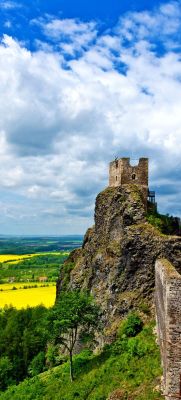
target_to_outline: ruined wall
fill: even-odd
[[[132,183],[142,185],[148,187],[148,159],[146,158],[140,158],[139,161],[138,165],[134,166],[130,165],[130,158],[120,158],[122,159],[112,161],[110,164],[109,169],[109,186],[114,187],[112,186],[117,186]]]
[[[130,165],[130,158],[120,158],[122,159],[117,159],[111,162],[109,166],[109,185],[110,187],[114,187],[121,186],[129,184],[135,184],[140,186],[141,187],[144,198],[145,207],[147,205],[148,189],[148,159],[146,158],[140,158],[139,161],[138,165],[134,166]]]
[[[157,326],[163,369],[163,383],[165,399],[168,400],[170,399],[175,400],[181,398],[181,276],[169,261],[165,259],[156,260],[155,273],[155,294],[156,306]]]

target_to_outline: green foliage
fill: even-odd
[[[51,373],[46,372],[33,379],[27,380],[15,387],[10,388],[8,391],[0,395],[0,400],[75,400],[76,398],[80,400],[106,400],[115,389],[121,389],[125,399],[134,400],[161,400],[162,396],[153,389],[158,383],[158,378],[161,374],[159,351],[153,333],[153,324],[150,325],[143,328],[141,332],[134,337],[126,337],[123,339],[118,338],[117,343],[123,341],[128,344],[117,354],[113,349],[116,343],[108,347],[101,353],[96,355],[89,351],[85,351],[74,357],[75,380],[72,384],[69,379],[69,364],[67,363],[53,369],[51,369]]]
[[[12,376],[11,376],[13,368],[13,365],[9,358],[6,356],[0,358],[0,390],[4,390],[9,385],[13,382]]]
[[[73,269],[74,269],[75,265],[73,262],[67,262],[63,264],[61,268],[61,275],[63,279],[62,282],[62,286],[61,284],[62,291],[66,291],[68,289],[68,285],[70,281],[70,274]]]
[[[28,370],[29,374],[29,375],[34,376],[38,375],[40,373],[44,370],[45,362],[45,353],[42,351],[36,355],[30,363]]]
[[[150,315],[150,307],[147,302],[141,301],[143,302],[140,302],[139,306],[139,310],[148,315]]]
[[[10,264],[12,263],[5,262],[1,264],[0,273],[0,278],[2,282],[8,282],[8,279],[12,277],[15,278],[15,282],[27,282],[25,281],[36,283],[40,276],[46,276],[49,282],[54,282],[58,279],[60,267],[61,265],[63,269],[63,263],[67,257],[64,253],[60,254],[48,253],[50,254],[43,254],[35,256],[22,260],[15,264]],[[13,290],[16,290],[16,286],[14,286]],[[27,284],[24,288],[28,288]],[[31,287],[33,286],[29,285]]]
[[[59,345],[55,345],[49,342],[48,341],[47,347],[47,351],[45,356],[46,358],[46,366],[49,368],[51,368],[61,364],[67,361],[67,356],[61,354],[60,350]]]
[[[118,335],[120,336],[118,337],[133,337],[137,335],[142,329],[143,327],[143,323],[141,319],[137,313],[130,313],[125,321],[123,321],[120,327]]]
[[[162,215],[155,211],[149,211],[147,215],[147,221],[152,225],[158,229],[161,233],[169,235],[178,235],[180,234],[180,230],[179,226],[178,219],[168,215]]]
[[[85,331],[89,331],[91,327],[94,327],[98,325],[98,318],[100,313],[99,308],[94,301],[93,297],[86,292],[81,291],[77,290],[73,290],[68,292],[61,292],[55,305],[51,310],[49,318],[53,323],[53,328],[55,336],[59,337],[61,333],[67,333],[71,329],[77,329],[80,327]]]
[[[48,336],[48,332],[46,329],[45,318],[47,311],[46,307],[41,306],[33,308],[28,307],[27,309],[17,310],[12,307],[7,307],[0,311],[0,348],[1,360],[6,361],[6,366],[4,366],[4,370],[9,368],[11,373],[12,380],[17,383],[26,377],[32,361],[39,353],[45,351]],[[5,388],[10,383],[6,376],[1,375],[1,388]]]
[[[61,292],[58,299],[56,304],[51,310],[49,314],[49,326],[50,332],[54,332],[53,333],[54,344],[59,343],[65,347],[68,350],[70,358],[70,375],[72,381],[73,379],[73,367],[72,358],[73,350],[81,333],[88,334],[93,333],[96,327],[98,329],[99,319],[99,307],[95,303],[90,295],[85,292],[82,292],[78,290],[73,291],[65,292]]]

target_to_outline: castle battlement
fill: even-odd
[[[148,192],[148,158],[140,158],[137,165],[132,166],[130,162],[130,158],[123,158],[117,159],[117,157],[114,161],[110,162],[109,167],[109,185],[110,187],[114,187],[121,186],[129,184],[134,184],[139,185],[142,190],[145,202],[145,206],[147,204]]]
[[[139,165],[133,166],[130,164],[130,158],[121,158],[119,159],[115,159],[114,161],[110,162],[109,169],[109,186],[114,187],[132,183],[147,187],[148,189],[148,158],[140,158],[138,164]]]

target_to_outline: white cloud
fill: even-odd
[[[49,40],[53,40],[64,53],[68,54],[73,55],[77,52],[81,52],[81,51],[86,49],[88,45],[93,42],[96,38],[97,34],[96,23],[92,21],[90,22],[82,22],[77,19],[54,19],[50,16],[46,16],[46,18],[33,19],[30,23],[40,26],[44,34]]]
[[[0,3],[0,8],[6,10],[10,10],[18,8],[21,8],[22,7],[21,3],[20,3],[13,1],[8,1],[4,0],[4,1],[1,0]]]
[[[125,17],[121,18],[116,30],[122,37],[123,39],[127,39],[129,41],[139,40],[147,38],[149,44],[156,45],[158,42],[163,41],[166,47],[169,42],[169,36],[174,35],[178,33],[180,28],[180,22],[181,8],[180,3],[176,1],[171,1],[173,2],[161,4],[159,9],[157,8],[151,12],[147,11],[127,13]],[[179,37],[176,38],[179,39]]]
[[[1,120],[0,147],[0,177],[2,206],[12,217],[12,230],[17,228],[19,233],[56,233],[81,233],[92,221],[94,199],[97,193],[108,184],[108,163],[115,155],[136,157],[149,156],[151,161],[151,184],[162,194],[161,201],[162,211],[181,214],[180,204],[181,196],[179,183],[181,166],[180,162],[181,144],[181,63],[179,54],[174,49],[166,49],[161,55],[153,45],[154,32],[158,33],[159,20],[165,18],[168,24],[167,29],[163,29],[162,42],[167,43],[172,37],[172,32],[176,34],[180,12],[176,3],[168,3],[156,11],[151,12],[129,14],[111,31],[99,34],[95,40],[95,25],[74,20],[64,22],[51,19],[47,34],[59,37],[64,34],[69,35],[73,54],[81,35],[88,37],[90,33],[94,35],[93,42],[86,39],[86,46],[79,42],[82,52],[80,58],[72,57],[68,62],[64,53],[67,49],[62,47],[63,51],[53,50],[52,44],[45,42],[38,43],[37,51],[32,52],[9,36],[5,36],[0,45],[0,116]],[[10,231],[8,219],[4,217],[1,222],[4,231]],[[128,38],[130,33],[131,41],[128,47],[124,45],[123,36]],[[152,28],[152,32],[150,44],[148,32]]]

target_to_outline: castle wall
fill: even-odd
[[[122,170],[122,159],[118,159],[120,160],[115,160],[111,162],[110,161],[109,168],[109,185],[110,187],[114,187],[121,186]]]
[[[146,158],[140,158],[139,161],[138,165],[134,166],[130,166],[130,158],[123,158],[112,161],[109,166],[109,186],[111,187],[115,187],[130,184],[134,184],[139,185],[142,190],[145,206],[146,208],[147,206],[148,188],[148,159]]]
[[[109,186],[116,186],[133,183],[141,185],[148,187],[148,159],[146,158],[140,158],[139,161],[138,165],[134,166],[130,166],[130,158],[120,158],[122,159],[112,161],[110,164],[109,171]]]
[[[181,276],[175,269],[172,264],[165,259],[156,260],[155,273],[155,296],[156,306],[157,328],[160,347],[163,370],[163,384],[165,399],[168,400],[173,399],[171,400],[181,399]]]

